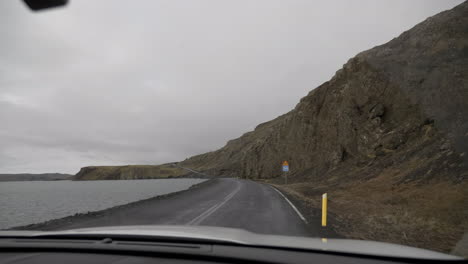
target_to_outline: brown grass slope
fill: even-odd
[[[226,146],[216,151],[192,157],[182,162],[182,166],[205,171],[217,176],[236,176],[280,182],[280,163],[288,159],[292,170],[289,178],[294,183],[284,188],[299,197],[317,202],[322,192],[330,192],[330,211],[343,221],[335,228],[348,237],[389,241],[448,252],[468,229],[468,160],[468,2],[464,3],[452,9],[431,17],[387,43],[364,52],[349,60],[331,80],[314,89],[289,113],[258,126],[255,130],[228,142]]]

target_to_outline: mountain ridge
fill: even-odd
[[[67,180],[71,179],[75,176],[71,174],[57,173],[42,173],[38,174],[26,173],[18,173],[14,174],[0,174],[0,182],[5,181],[44,181],[63,180]]]

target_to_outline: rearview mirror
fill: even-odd
[[[64,6],[67,4],[68,0],[24,0],[25,3],[31,10],[36,11],[51,8],[57,7]]]

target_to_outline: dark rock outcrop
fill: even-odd
[[[412,161],[414,165],[406,171],[406,180],[422,180],[434,177],[444,177],[454,182],[460,182],[468,177],[466,154],[468,147],[468,5],[466,2],[452,9],[431,17],[387,43],[364,52],[349,60],[335,75],[331,80],[312,90],[292,111],[273,120],[257,126],[255,130],[228,142],[226,146],[216,151],[192,157],[182,162],[183,166],[208,172],[217,176],[239,176],[247,178],[274,178],[281,175],[281,161],[288,160],[291,167],[291,177],[294,181],[315,180],[330,178],[334,171],[347,170],[340,177],[340,181],[358,177],[375,177],[382,169]]]

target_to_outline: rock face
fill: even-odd
[[[281,175],[281,161],[288,160],[291,167],[291,180],[298,182],[331,178],[340,171],[339,181],[377,176],[384,168],[396,167],[407,164],[402,181],[429,180],[437,177],[459,182],[467,179],[468,119],[468,3],[466,2],[452,9],[431,17],[387,43],[364,52],[349,60],[335,75],[331,80],[314,89],[298,103],[295,109],[271,121],[258,125],[256,129],[228,142],[226,146],[216,151],[192,157],[182,162],[182,166],[205,171],[217,176],[240,176],[246,178],[275,178]]]

